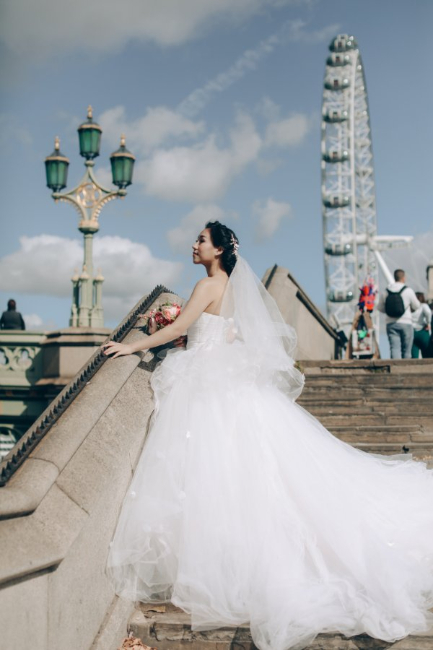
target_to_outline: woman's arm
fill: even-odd
[[[430,325],[432,316],[432,312],[430,308],[426,303],[422,303],[422,309],[424,316],[424,322],[423,324],[424,328],[430,330]]]
[[[214,299],[215,286],[210,278],[204,278],[197,283],[185,308],[173,323],[154,333],[131,344],[116,343],[111,341],[104,345],[106,355],[113,355],[112,359],[121,356],[131,354],[140,350],[146,350],[163,345],[176,339],[184,333]]]

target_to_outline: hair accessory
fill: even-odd
[[[231,236],[231,245],[232,245],[234,250],[233,251],[234,255],[237,256],[238,254],[239,243],[238,242],[233,234]]]

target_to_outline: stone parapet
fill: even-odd
[[[43,373],[42,352],[42,343],[45,338],[45,333],[19,330],[1,330],[0,335],[0,387],[6,386],[27,387],[32,386],[41,378]]]
[[[87,363],[64,391],[63,396],[73,391],[61,411],[62,393],[56,404],[42,415],[39,424],[46,421],[46,430],[26,458],[0,490],[0,602],[2,641],[10,650],[21,648],[23,638],[31,639],[32,650],[57,650],[60,644],[64,650],[87,650],[91,647],[107,650],[115,650],[125,634],[126,623],[133,604],[118,600],[105,571],[108,550],[122,502],[143,446],[153,406],[153,397],[149,382],[154,364],[152,354],[138,353],[113,360],[105,357],[89,371]],[[131,342],[142,335],[142,311],[136,309],[117,329],[117,340]],[[161,290],[149,301],[144,301],[145,311],[175,297]],[[13,449],[9,456],[9,463],[15,454]]]
[[[265,272],[262,281],[265,287],[276,302],[286,323],[294,327],[297,334],[297,347],[295,351],[295,359],[300,360],[335,359],[342,355],[341,342],[336,332],[288,270],[282,267],[275,265]]]

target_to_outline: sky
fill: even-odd
[[[125,199],[113,201],[103,209],[94,245],[95,266],[104,274],[103,297],[106,326],[114,327],[143,295],[160,283],[186,298],[205,270],[191,263],[191,246],[206,221],[218,219],[234,229],[241,243],[240,251],[260,277],[275,263],[288,269],[320,309],[325,310],[325,283],[323,267],[320,175],[321,103],[325,65],[330,40],[339,33],[353,34],[358,41],[367,81],[375,168],[378,234],[414,236],[412,247],[385,253],[388,264],[407,268],[409,283],[417,290],[426,290],[425,269],[433,254],[432,182],[433,102],[431,33],[433,26],[432,0],[122,0],[76,0],[72,3],[65,0],[2,0],[0,14],[0,47],[2,104],[0,114],[1,170],[0,307],[13,296],[29,327],[41,330],[68,326],[71,301],[71,276],[82,264],[82,237],[77,228],[78,216],[70,205],[54,202],[45,183],[44,159],[53,149],[55,135],[60,136],[62,152],[70,158],[68,190],[77,184],[85,170],[78,152],[77,126],[85,119],[89,103],[103,131],[101,154],[96,163],[96,175],[103,184],[110,185],[109,155],[119,146],[120,133],[125,133],[127,147],[136,157],[134,180]]]

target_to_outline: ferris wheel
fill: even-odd
[[[340,328],[348,330],[352,323],[358,298],[358,290],[369,275],[375,284],[379,285],[378,262],[374,245],[377,235],[373,156],[366,84],[363,66],[357,43],[353,36],[339,35],[332,40],[326,65],[323,96],[321,153],[323,238],[328,317]],[[373,317],[378,330],[378,314]]]
[[[365,77],[361,57],[355,37],[343,34],[335,37],[330,43],[325,73],[322,110],[321,164],[322,174],[322,217],[327,309],[328,316],[335,326],[349,332],[356,310],[359,289],[367,278],[379,289],[379,268],[388,283],[394,280],[381,254],[384,249],[406,246],[413,240],[411,236],[377,236],[375,189],[371,131]],[[377,309],[373,314],[373,324],[378,338],[379,332],[379,316]]]

